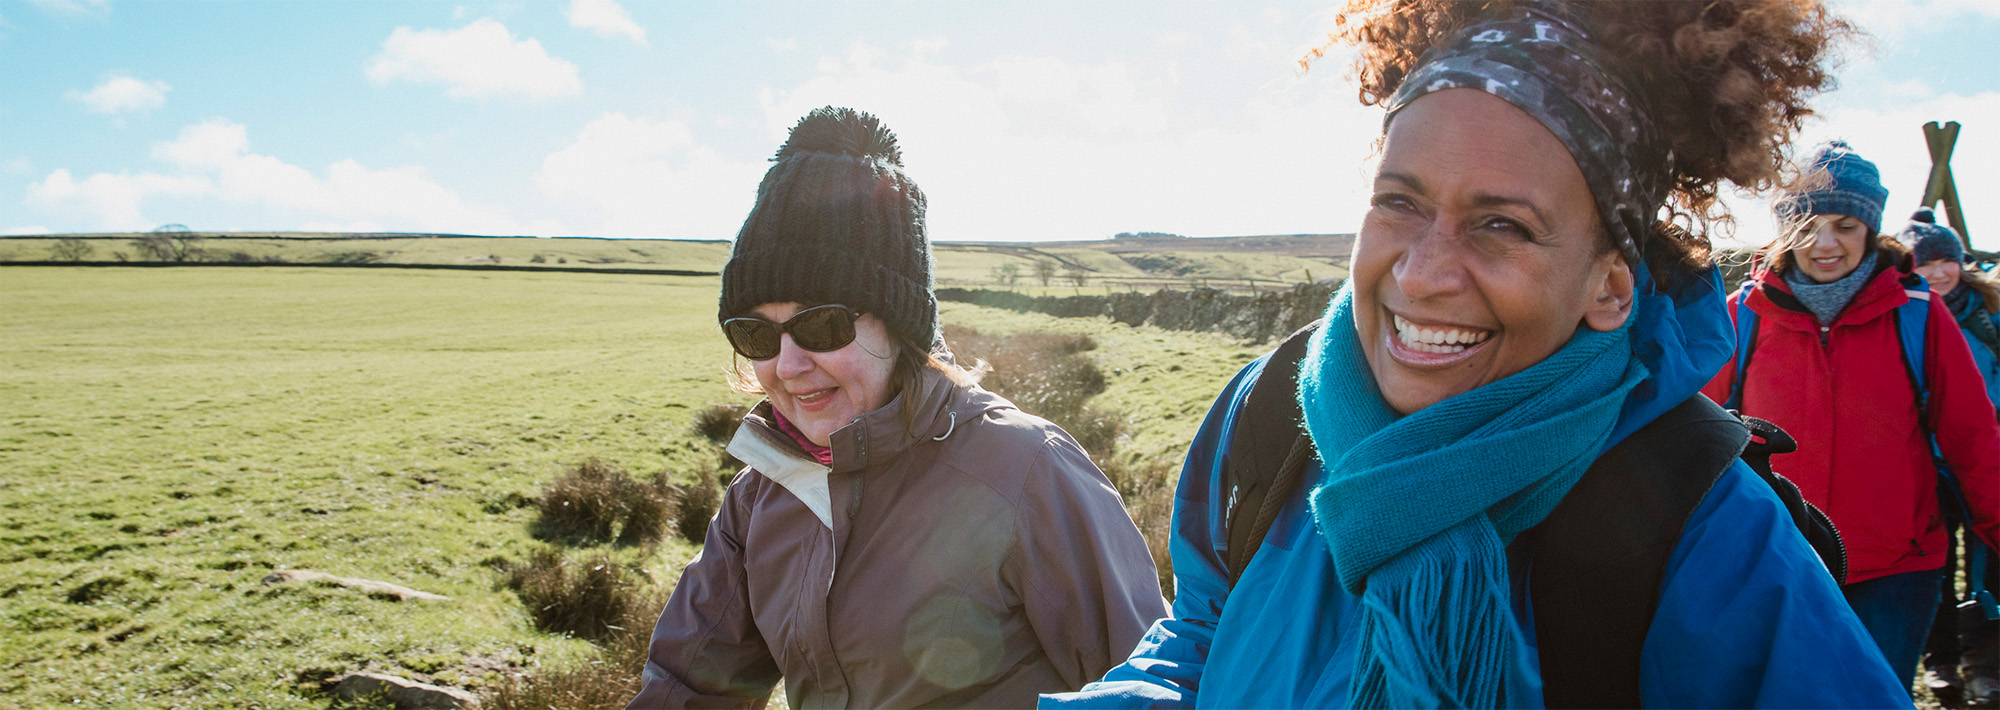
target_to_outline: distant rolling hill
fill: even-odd
[[[732,247],[728,241],[584,238],[495,237],[441,234],[265,232],[243,233],[148,232],[21,236],[0,238],[0,262],[154,262],[174,260],[211,263],[424,265],[719,272]],[[1148,236],[1092,241],[1034,242],[936,242],[937,278],[941,284],[971,287],[1146,289],[1200,285],[1234,289],[1281,287],[1300,282],[1345,277],[1352,234],[1316,234],[1199,238]]]

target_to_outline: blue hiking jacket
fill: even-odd
[[[1155,623],[1126,661],[1076,693],[1042,696],[1041,708],[1146,707],[1279,708],[1343,706],[1347,700],[1359,629],[1360,600],[1343,589],[1301,494],[1289,501],[1233,590],[1220,549],[1227,543],[1219,497],[1236,416],[1265,362],[1261,358],[1238,373],[1216,401],[1190,448],[1176,496],[1170,547],[1176,582],[1173,616]],[[1661,597],[1641,657],[1641,700],[1647,707],[1911,707],[1911,699],[1769,487],[1740,461],[1724,473],[1693,513],[1666,567]],[[1635,350],[1655,376],[1629,399],[1612,444],[1695,393],[1733,349],[1719,279],[1712,277],[1677,294],[1641,297]],[[1526,551],[1513,547],[1508,550],[1515,621],[1532,650],[1535,639]],[[1524,706],[1542,706],[1537,682]],[[1521,665],[1538,674],[1535,654],[1529,652]],[[1316,461],[1308,480],[1325,476]]]

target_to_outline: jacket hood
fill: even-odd
[[[1648,376],[1629,394],[1605,446],[1606,450],[1670,409],[1695,395],[1734,356],[1734,327],[1729,315],[1720,270],[1712,268],[1705,273],[1686,275],[1673,290],[1658,287],[1648,270],[1642,266],[1634,269],[1636,275],[1632,330],[1634,356],[1647,368]]]

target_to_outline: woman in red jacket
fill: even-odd
[[[1787,234],[1762,251],[1747,300],[1731,299],[1732,316],[1741,320],[1740,308],[1752,309],[1759,321],[1739,392],[1742,412],[1774,422],[1799,439],[1799,451],[1774,457],[1773,465],[1831,517],[1844,538],[1850,564],[1844,594],[1905,684],[1910,683],[1939,594],[1939,575],[1948,542],[1939,509],[1938,478],[1926,432],[1932,434],[1973,504],[1973,528],[1990,543],[2000,538],[2000,428],[1967,345],[1948,308],[1931,299],[1922,349],[1929,403],[1923,408],[1905,364],[1895,311],[1913,297],[1929,298],[1912,272],[1907,250],[1879,233],[1887,195],[1876,167],[1836,140],[1815,152],[1802,183],[1813,187],[1783,194],[1775,208]],[[1729,401],[1738,367],[1732,361],[1703,391],[1717,402]]]

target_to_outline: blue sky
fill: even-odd
[[[609,0],[471,2],[0,0],[0,234],[141,230],[172,222],[203,230],[333,230],[728,239],[740,223],[768,157],[800,114],[824,103],[874,111],[901,136],[907,168],[929,196],[935,239],[1080,239],[1148,229],[1197,236],[1351,231],[1365,207],[1364,175],[1381,114],[1359,106],[1338,59],[1300,75],[1293,62],[1332,27],[1331,2],[649,2]],[[1982,0],[1836,3],[1875,36],[1850,59],[1805,140],[1843,136],[1881,164],[1892,194],[1891,223],[1916,200],[1929,164],[1917,125],[1932,119],[1965,124],[1953,162],[1978,246],[2000,249],[2000,148],[1999,3]],[[1766,240],[1772,230],[1761,202],[1736,200],[1742,241]]]

